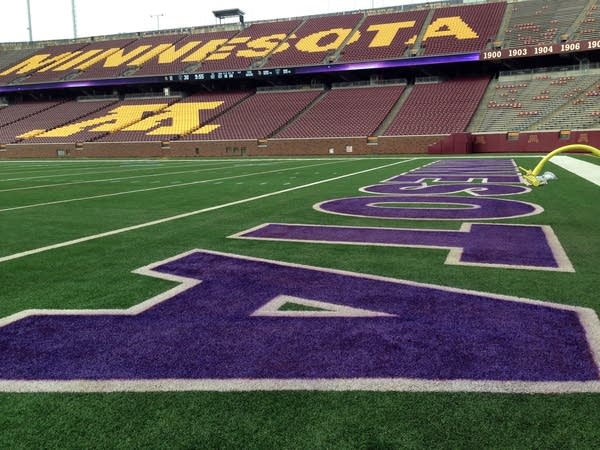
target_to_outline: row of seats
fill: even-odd
[[[586,96],[590,91],[589,86],[598,80],[596,73],[581,73],[565,76],[563,71],[548,74],[531,76],[529,80],[511,81],[500,81],[488,91],[486,105],[480,111],[474,123],[473,131],[505,131],[509,126],[511,130],[520,131],[540,127],[544,129],[554,126],[552,120],[544,122],[544,118],[548,118],[563,110],[568,111],[573,117],[573,124],[567,127],[572,128],[576,122],[576,117],[587,116],[578,99]],[[511,101],[507,102],[503,94],[509,92]]]
[[[229,31],[213,31],[197,34],[178,34],[102,40],[85,40],[69,44],[51,45],[17,61],[4,56],[5,51],[0,51],[0,84],[18,83],[23,84],[65,80],[109,78],[192,72],[205,72],[313,65],[336,61],[363,61],[377,59],[394,59],[404,57],[425,28],[422,44],[426,54],[438,54],[483,50],[496,35],[504,12],[505,2],[487,4],[440,8],[436,9],[431,21],[426,21],[430,11],[426,9],[407,12],[374,14],[354,13],[250,24],[247,28],[229,27]]]
[[[359,88],[339,88],[328,91],[318,103],[276,136],[280,138],[333,137],[371,136],[376,131],[398,101],[405,88],[405,84],[392,86],[378,86]]]
[[[551,129],[558,126],[569,128],[596,126],[600,86],[596,72],[566,76],[558,73],[522,81],[502,81],[486,90],[489,82],[488,77],[464,78],[437,82],[417,83],[407,92],[405,84],[338,87],[331,89],[300,89],[284,91],[202,93],[186,97],[163,97],[139,99],[104,99],[93,101],[52,101],[11,104],[0,108],[0,143],[113,142],[185,140],[228,140],[278,138],[286,139],[305,138],[348,137],[444,134],[465,131],[471,123],[470,131],[496,131],[536,129]],[[567,83],[554,84],[558,79]],[[473,117],[480,104],[479,113]]]
[[[510,18],[504,36],[504,48],[549,44],[559,41],[563,35],[567,34],[581,13],[588,4],[590,0],[574,0],[567,2],[560,0],[531,0],[527,1],[510,3]]]
[[[470,122],[481,100],[489,81],[489,77],[476,77],[478,78],[452,80],[438,83],[431,83],[415,84],[410,96],[403,105],[398,114],[387,130],[385,135],[417,135],[444,134],[464,131]]]

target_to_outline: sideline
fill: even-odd
[[[9,255],[0,258],[0,263],[9,261],[48,251],[102,238],[128,232],[185,218],[204,213],[254,201],[326,183],[382,169],[400,164],[406,163],[415,160],[411,158],[384,165],[310,183],[264,194],[235,201],[160,219],[140,224],[80,238]],[[340,161],[335,160],[329,163],[336,163]]]
[[[584,179],[600,187],[600,166],[565,155],[557,155],[548,161]]]

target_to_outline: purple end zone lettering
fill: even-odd
[[[540,207],[526,202],[482,197],[450,196],[433,196],[404,195],[400,196],[358,197],[335,199],[317,204],[313,207],[320,211],[335,214],[386,219],[453,220],[483,220],[521,217],[538,214],[544,210]],[[429,208],[419,207],[410,207],[409,204],[430,205],[434,206]],[[448,205],[456,205],[459,207],[443,208]],[[394,205],[403,205],[395,208]]]
[[[517,195],[529,192],[531,189],[525,186],[502,184],[474,184],[470,183],[456,184],[428,185],[424,183],[388,183],[364,187],[359,190],[366,193],[394,195],[392,194],[440,195],[454,194],[464,192],[476,196],[494,196]]]
[[[235,238],[322,243],[336,243],[428,248],[452,249],[445,263],[460,265],[474,265],[566,271],[573,271],[572,266],[550,227],[533,225],[477,224],[465,223],[459,231],[395,228],[384,228],[283,224],[266,224],[248,231],[237,234]]]
[[[579,315],[583,309],[351,273],[299,266],[203,251],[197,251],[154,267],[150,274],[166,274],[203,281],[134,315],[76,313],[26,316],[0,328],[0,380],[40,380],[267,379],[405,378],[435,380],[598,381],[598,369],[593,357],[596,344],[589,343]],[[304,317],[286,316],[284,312],[270,314],[266,306],[282,296],[329,303],[351,311],[367,311],[364,317],[317,317],[317,312]]]
[[[470,175],[423,175],[411,172],[411,173],[395,176],[385,181],[388,182],[406,182],[413,183],[428,180],[439,182],[468,183],[474,180],[483,180],[488,183],[521,183],[521,178],[517,175],[484,175],[480,176]]]

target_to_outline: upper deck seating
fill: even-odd
[[[158,55],[154,56],[149,60],[144,63],[134,75],[138,76],[178,74],[193,71],[194,68],[199,68],[196,70],[201,72],[200,63],[206,56],[210,52],[222,45],[236,34],[236,31],[221,31],[219,32],[211,32],[186,35],[170,46],[166,48]]]
[[[215,71],[248,69],[254,61],[261,60],[283,41],[301,24],[302,20],[292,20],[288,21],[256,23],[251,25],[225,43],[222,47],[214,52],[202,61],[201,71]]]
[[[358,61],[392,59],[402,58],[407,49],[412,45],[428,14],[427,10],[374,15],[368,16],[358,29],[361,37],[357,42],[348,44],[342,51],[340,61]]]
[[[425,55],[471,52],[484,50],[489,42],[493,41],[496,37],[505,12],[506,3],[502,2],[442,8],[435,10],[431,24],[423,38],[422,46],[425,50]]]
[[[351,14],[347,15],[318,17],[306,20],[294,34],[277,48],[270,57],[264,67],[281,67],[313,65],[322,63],[326,56],[337,50],[363,17],[363,14]]]
[[[512,13],[505,34],[503,47],[507,48],[514,47],[532,46],[545,44],[546,45],[558,42],[561,36],[566,33],[588,2],[588,0],[574,0],[567,2],[560,0],[528,0],[530,1],[510,3],[509,7]]]
[[[90,45],[84,49],[85,51],[101,50],[106,53],[98,53],[105,57],[97,56],[83,63],[83,67],[80,66],[76,68],[82,71],[78,79],[116,78],[129,72],[134,74],[138,67],[144,64],[143,58],[150,57],[157,50],[164,50],[168,44],[173,45],[181,39],[182,35],[167,35],[163,36],[154,36],[133,40],[126,40],[108,41]],[[148,50],[152,50],[149,54]]]
[[[35,83],[60,80],[60,76],[53,69],[59,66],[65,61],[82,54],[82,49],[87,45],[84,43],[77,43],[75,44],[52,45],[28,55],[20,60],[0,71],[0,84],[10,84],[11,82],[28,83]]]
[[[600,34],[600,3],[596,2],[587,12],[579,27],[574,34],[573,38],[571,40],[577,41],[582,40],[588,40],[597,39]]]

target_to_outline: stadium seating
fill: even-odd
[[[323,90],[308,90],[272,91],[259,92],[243,101],[233,108],[210,122],[220,126],[208,133],[203,133],[202,129],[194,131],[182,139],[186,140],[209,140],[244,139],[257,139],[269,137],[284,125],[299,114],[324,92]]]
[[[129,69],[135,70],[136,66],[133,62],[138,56],[144,53],[142,49],[147,49],[158,45],[177,42],[181,36],[169,36],[167,42],[165,42],[166,36],[156,36],[148,37],[136,40],[127,39],[121,40],[100,42],[92,44],[84,49],[85,51],[98,50],[102,50],[108,53],[94,62],[95,57],[82,63],[83,67],[79,66],[76,68],[82,72],[77,79],[115,78],[120,76]]]
[[[508,7],[511,8],[511,16],[505,33],[503,47],[508,48],[515,47],[532,46],[540,44],[551,44],[559,41],[561,36],[567,32],[582,10],[587,4],[589,0],[575,0],[567,2],[560,0],[530,0],[530,1],[510,3]]]
[[[428,13],[426,10],[373,15],[367,17],[358,30],[362,35],[360,40],[346,46],[341,53],[340,61],[358,61],[379,59],[380,60],[402,58],[407,49],[412,45],[407,42],[416,37],[416,33],[422,28]],[[385,27],[378,27],[379,24],[385,24],[406,22],[410,23],[414,21],[414,26],[407,28]],[[374,41],[375,36],[378,36],[378,41]]]
[[[15,49],[6,49],[0,48],[0,73],[5,69],[26,58],[37,51],[33,48]]]
[[[490,78],[484,77],[453,80],[435,83],[421,83],[415,85],[410,95],[386,131],[384,135],[413,135],[444,134],[465,131],[484,93]]]
[[[442,8],[435,10],[429,30],[424,36],[421,47],[425,49],[424,54],[428,55],[439,54],[446,54],[484,50],[490,42],[494,41],[498,33],[505,11],[506,3],[492,3]],[[444,35],[451,32],[452,36]],[[453,35],[459,34],[458,39]]]
[[[348,137],[353,136],[370,136],[376,130],[398,100],[406,85],[393,85],[391,86],[353,87],[332,89],[318,102],[290,125],[277,134],[276,138]]]
[[[520,131],[531,129],[534,125],[553,112],[565,107],[569,103],[582,96],[586,91],[598,78],[597,74],[585,75],[579,72],[549,72],[541,74],[505,76],[494,86],[490,86],[491,92],[489,93],[487,103],[481,107],[481,116],[475,119],[476,131],[503,131],[507,130]],[[578,115],[575,110],[571,110],[574,116]]]
[[[28,118],[42,111],[56,106],[59,102],[28,102],[25,103],[10,105],[0,110],[0,127],[4,127],[8,125],[23,119]]]
[[[95,141],[109,133],[113,133],[118,131],[166,108],[174,99],[135,99],[131,100],[125,100],[115,103],[111,103],[91,114],[40,134],[26,140],[27,143],[47,143],[84,142]]]
[[[318,64],[322,63],[325,57],[338,49],[344,40],[342,35],[323,35],[323,37],[317,40],[312,39],[308,41],[302,39],[315,33],[321,32],[325,33],[327,30],[338,29],[353,30],[363,17],[363,14],[352,14],[348,15],[316,17],[306,20],[299,29],[270,56],[268,61],[263,67],[280,67],[297,66]],[[277,53],[277,51],[292,44],[286,51]],[[301,51],[297,49],[298,44],[307,51]]]
[[[597,0],[590,8],[587,12],[580,25],[574,35],[572,40],[576,41],[579,40],[588,40],[597,39],[600,34],[600,5]]]
[[[0,128],[0,143],[9,143],[20,142],[46,131],[78,119],[110,105],[116,102],[114,101],[70,101],[59,104],[51,103],[52,107],[43,110],[24,119]]]
[[[225,111],[249,96],[251,92],[236,92],[234,93],[206,94],[196,94],[172,104],[157,114],[110,134],[97,140],[101,142],[161,141],[173,140],[197,130],[202,126],[209,124],[213,118]],[[203,131],[210,132],[211,128],[206,126]]]
[[[600,127],[600,91],[599,72],[594,75],[579,76],[580,86],[588,85],[591,80],[592,85],[587,87],[582,93],[578,88],[579,96],[568,96],[564,105],[551,114],[546,117],[537,129],[596,129]]]
[[[200,62],[204,59],[207,50],[203,51],[205,45],[212,41],[222,40],[225,41],[236,35],[236,31],[221,31],[180,36],[178,41],[158,55],[147,61],[134,73],[134,76],[145,76],[154,75],[177,74],[192,71],[200,66]]]
[[[9,84],[16,81],[20,83],[35,83],[59,80],[62,74],[52,70],[52,68],[60,65],[62,61],[81,54],[86,43],[74,43],[76,44],[53,45],[46,48],[41,51],[37,51],[32,55],[36,56],[35,61],[31,61],[32,56],[28,55],[2,72],[0,72],[0,84]]]
[[[214,55],[209,55],[202,63],[202,71],[215,71],[248,69],[254,61],[262,60],[268,54],[282,41],[286,39],[302,22],[301,20],[291,20],[289,21],[254,23],[224,44],[222,52],[217,51]],[[253,48],[241,50],[243,55],[238,55],[237,50],[236,43],[252,42],[258,38],[263,38],[266,37],[272,37],[271,38],[251,44]],[[211,59],[214,58],[221,58],[223,56],[227,56],[223,59]]]

